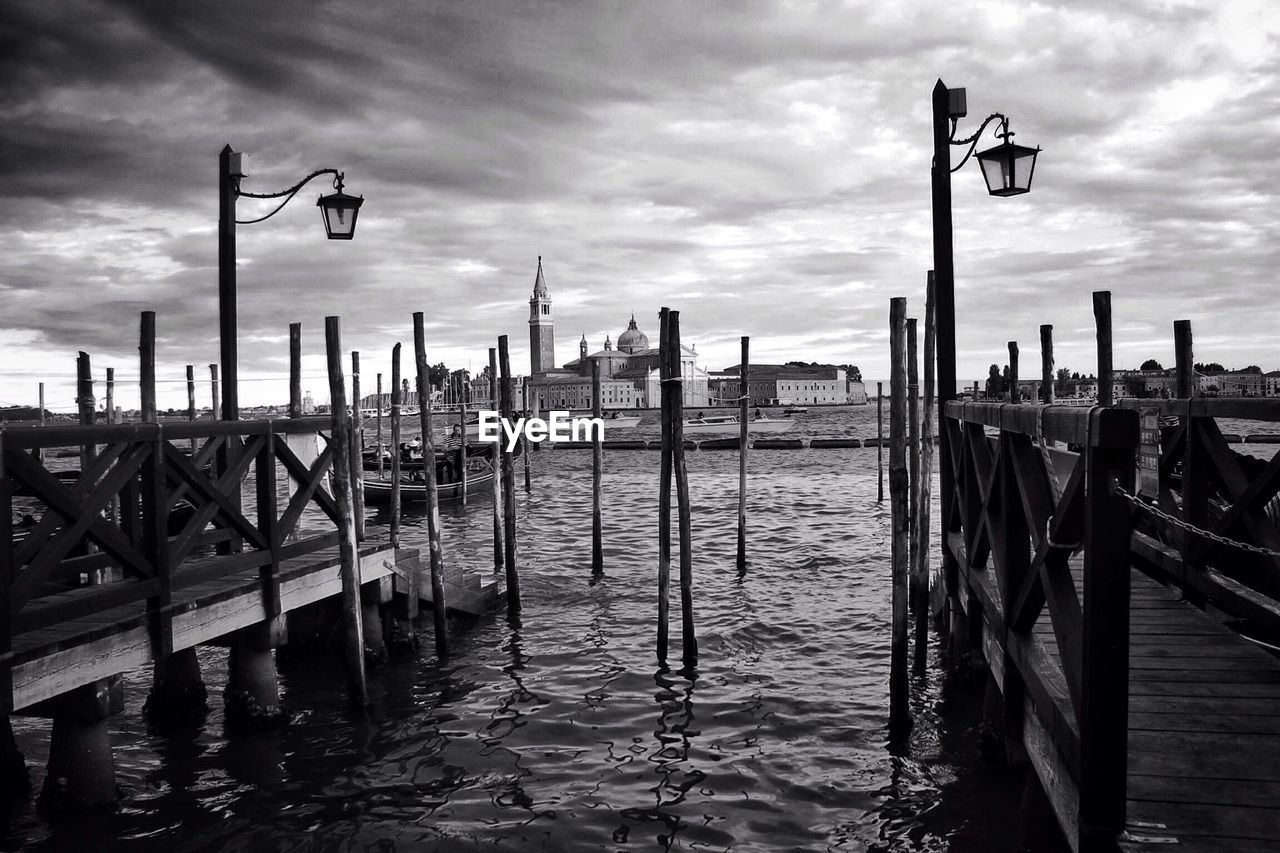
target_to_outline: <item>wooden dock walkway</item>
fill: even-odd
[[[114,774],[106,720],[122,708],[116,675],[150,664],[154,684],[148,699],[151,720],[189,717],[205,708],[206,692],[194,648],[203,644],[228,646],[227,720],[255,727],[275,725],[287,718],[280,701],[274,654],[294,630],[328,638],[340,623],[357,661],[383,654],[387,636],[402,638],[421,600],[435,603],[418,551],[360,539],[354,518],[341,510],[330,483],[338,457],[328,416],[273,421],[232,421],[0,428],[0,699],[4,704],[0,743],[0,790],[11,796],[25,785],[25,766],[13,743],[10,714],[52,717],[48,779],[75,802],[92,803],[115,799]],[[494,576],[451,564],[440,586],[450,610],[479,615],[497,603],[502,586]],[[80,471],[59,471],[44,467],[44,450],[80,447]],[[339,623],[322,606],[354,594],[354,614],[346,608]],[[354,560],[342,556],[344,533],[357,545]],[[29,519],[15,531],[16,517]]]
[[[1073,850],[1261,851],[1278,849],[1280,825],[1280,659],[1231,629],[1229,621],[1268,631],[1280,627],[1280,606],[1246,569],[1253,568],[1239,552],[1220,543],[1207,549],[1159,515],[1136,508],[1135,460],[1139,443],[1137,412],[1111,409],[1072,412],[1059,407],[952,403],[945,408],[954,498],[944,508],[953,651],[967,649],[983,658],[1002,697],[1009,755],[1028,759]],[[1199,519],[1221,536],[1253,534],[1245,543],[1269,540],[1260,506],[1280,488],[1280,462],[1251,480],[1233,468],[1211,421],[1200,424],[1184,405],[1182,423],[1164,436],[1159,500],[1166,516],[1179,518],[1199,500],[1216,507]],[[1185,473],[1188,445],[1194,461],[1224,466],[1235,507]],[[1278,557],[1252,554],[1248,558],[1280,565]]]

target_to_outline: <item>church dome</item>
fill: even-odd
[[[617,347],[619,351],[629,354],[649,349],[650,345],[647,336],[637,328],[635,318],[632,314],[628,327],[619,337],[617,341]]]

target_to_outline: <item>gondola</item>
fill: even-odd
[[[481,457],[468,458],[467,468],[466,495],[491,492],[494,475],[492,467],[487,460]],[[366,476],[363,482],[366,505],[386,505],[390,504],[393,485],[389,472],[384,468],[384,478]],[[416,470],[402,474],[400,487],[401,503],[425,503],[427,499],[427,488],[420,465]],[[462,497],[462,482],[454,474],[451,466],[437,463],[437,499],[442,502],[457,500]]]

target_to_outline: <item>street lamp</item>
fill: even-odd
[[[999,112],[988,116],[973,135],[962,139],[955,139],[957,121],[967,115],[966,93],[964,88],[949,89],[939,78],[932,93],[933,133],[932,196],[936,332],[940,459],[950,460],[950,439],[941,416],[945,403],[956,395],[955,307],[954,296],[953,238],[950,174],[963,167],[974,152],[982,133],[993,122],[998,122],[995,135],[1002,140],[1001,144],[977,154],[990,195],[1001,197],[1018,195],[1029,191],[1039,148],[1033,149],[1011,143],[1008,118]],[[949,464],[943,464],[941,472],[943,542],[951,529],[951,503],[954,499],[954,475]],[[948,548],[943,547],[946,588],[954,593],[958,588],[958,564]],[[951,146],[969,146],[958,166],[951,167]],[[952,601],[949,611],[959,606]]]
[[[316,203],[321,209],[327,238],[349,240],[353,238],[356,221],[363,199],[342,193],[344,174],[332,168],[316,170],[288,189],[273,193],[255,193],[242,190],[241,154],[226,145],[219,155],[219,314],[220,354],[223,381],[222,420],[238,420],[238,370],[235,225],[240,224],[253,224],[270,218],[282,209],[311,180],[321,175],[333,175],[334,193],[320,197]],[[284,198],[277,207],[262,217],[243,221],[235,219],[235,202],[241,196],[258,199]]]

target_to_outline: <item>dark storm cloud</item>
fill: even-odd
[[[94,348],[96,364],[134,362],[138,310],[157,310],[162,357],[176,364],[216,361],[216,153],[226,141],[245,153],[246,190],[281,190],[320,165],[345,169],[348,190],[367,197],[355,242],[324,242],[313,199],[328,186],[317,180],[272,221],[238,229],[242,373],[281,371],[287,323],[301,320],[308,353],[318,353],[324,314],[342,314],[345,343],[381,365],[393,339],[408,340],[410,311],[426,311],[432,352],[452,362],[480,361],[498,333],[512,335],[513,363],[524,365],[526,303],[540,253],[555,302],[562,359],[581,333],[617,336],[631,311],[654,338],[657,306],[683,307],[687,333],[713,367],[735,360],[738,333],[786,357],[883,363],[887,297],[907,293],[918,316],[929,257],[928,92],[937,73],[970,90],[963,135],[996,108],[1010,115],[1018,141],[1045,147],[1033,194],[1006,202],[988,198],[972,165],[954,176],[960,351],[981,369],[1004,348],[989,329],[1032,342],[1042,321],[1063,329],[1089,329],[1088,291],[1107,286],[1143,341],[1162,337],[1175,313],[1218,322],[1205,305],[1240,307],[1234,330],[1270,349],[1273,309],[1250,303],[1276,266],[1276,45],[1264,4],[1082,3],[992,5],[645,2],[222,3],[24,0],[0,11],[0,213],[2,333],[38,344],[15,344],[8,363]],[[1063,357],[1084,362],[1083,342],[1063,341]],[[241,200],[240,218],[262,215],[270,206]]]

